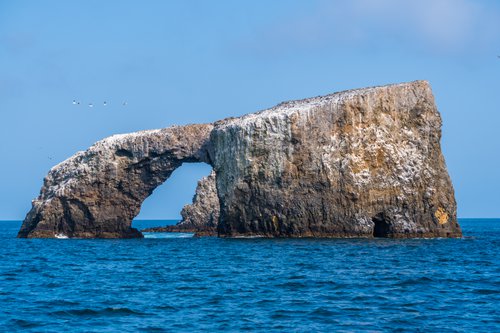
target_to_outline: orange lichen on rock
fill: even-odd
[[[448,222],[449,217],[445,210],[441,207],[439,207],[434,214],[437,219],[439,223],[440,224],[444,224]]]

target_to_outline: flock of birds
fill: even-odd
[[[73,105],[77,106],[83,104],[75,99],[72,102]],[[87,104],[89,108],[93,108],[95,103],[91,102]],[[127,106],[127,101],[124,101],[120,104],[123,106]],[[104,101],[102,105],[105,107],[109,104],[108,103],[107,101]],[[53,157],[52,156],[48,156],[48,159],[52,161],[53,159]]]
[[[72,103],[74,105],[81,105],[81,102],[74,99]],[[94,106],[95,105],[91,102],[87,104],[89,108],[93,108]],[[104,101],[102,105],[105,107],[108,105],[107,101]],[[123,103],[122,101],[122,106],[126,106],[127,104],[127,102],[125,100]],[[500,59],[500,55],[496,56]],[[52,157],[49,157],[50,160],[52,160]]]
[[[80,101],[78,101],[74,99],[72,103],[74,105],[81,105]],[[90,102],[89,104],[88,102],[88,107],[91,108],[95,107],[94,106],[94,103]],[[104,101],[103,104],[104,107],[108,105],[107,101]],[[123,103],[122,101],[122,106],[126,106],[127,104],[127,103],[125,100]]]

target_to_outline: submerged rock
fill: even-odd
[[[423,80],[409,83],[347,91],[325,96],[283,103],[271,109],[237,118],[231,118],[211,124],[186,126],[114,136],[99,142],[84,153],[79,153],[51,170],[45,180],[40,196],[34,202],[19,233],[19,237],[55,237],[61,235],[72,237],[140,237],[140,233],[130,226],[144,199],[184,162],[204,161],[214,166],[216,193],[201,182],[193,204],[184,208],[182,227],[212,230],[217,225],[218,235],[226,237],[253,236],[278,237],[460,237],[461,231],[456,219],[456,206],[453,189],[440,148],[441,122],[429,84]],[[221,207],[218,225],[214,207]]]

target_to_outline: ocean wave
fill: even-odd
[[[92,316],[119,316],[128,315],[139,316],[147,314],[124,307],[107,307],[102,309],[98,309],[84,308],[80,309],[60,310],[51,312],[50,315],[58,317],[61,316],[79,317]]]

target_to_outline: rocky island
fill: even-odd
[[[183,221],[172,229],[216,233],[221,237],[385,237],[400,238],[423,237],[461,237],[461,231],[457,222],[454,192],[440,147],[441,121],[430,86],[425,80],[406,83],[346,91],[324,96],[282,103],[270,109],[236,118],[225,119],[211,124],[188,125],[112,136],[96,143],[86,151],[78,153],[51,169],[45,179],[39,197],[35,199],[17,237],[124,238],[143,237],[139,231],[131,227],[132,219],[139,213],[142,202],[183,163],[204,162],[213,166],[213,174],[199,184],[193,204],[183,210]]]

